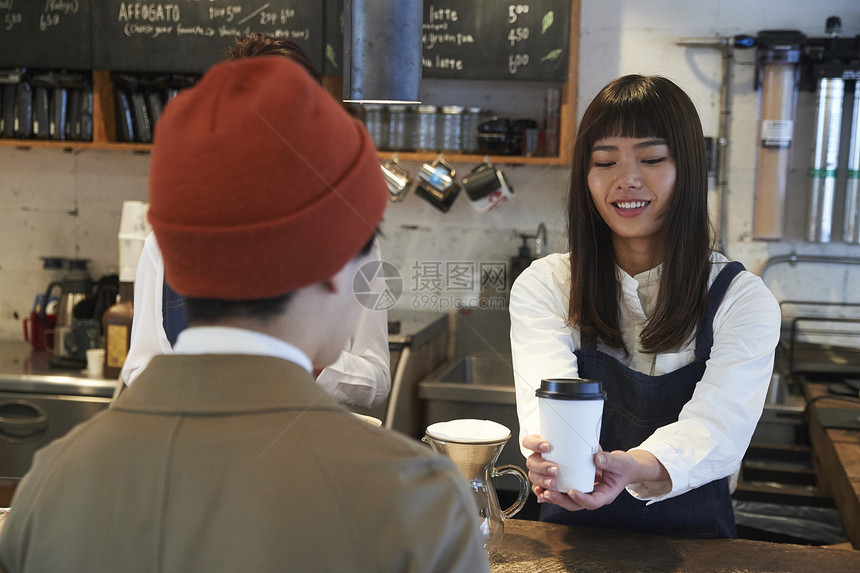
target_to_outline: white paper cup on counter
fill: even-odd
[[[596,469],[592,457],[598,450],[605,394],[599,381],[569,378],[565,379],[546,379],[541,381],[541,386],[535,393],[538,398],[540,426],[540,434],[551,445],[550,452],[543,454],[543,458],[554,463],[559,468],[556,480],[556,490],[564,492],[574,489],[586,493],[593,491]]]
[[[86,359],[87,363],[86,368],[86,373],[89,378],[103,378],[103,367],[105,354],[105,350],[102,348],[95,348],[86,350]]]
[[[353,412],[353,415],[359,419],[367,423],[377,427],[381,427],[383,422],[379,419],[368,415],[366,415]]]

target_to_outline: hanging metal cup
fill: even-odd
[[[474,167],[470,173],[463,178],[462,183],[473,207],[480,213],[485,213],[493,210],[513,198],[513,190],[503,172],[497,168],[487,159],[485,162]]]
[[[416,195],[421,197],[443,212],[447,212],[461,190],[459,185],[455,182],[454,177],[456,173],[453,167],[440,156],[431,163],[423,164],[417,175]]]
[[[409,178],[409,174],[405,167],[400,163],[395,152],[392,158],[384,162],[381,166],[385,181],[388,188],[390,201],[395,202],[399,202],[404,199],[412,182]]]

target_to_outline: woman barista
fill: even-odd
[[[677,86],[666,78],[631,75],[612,81],[598,94],[583,116],[575,144],[569,199],[569,254],[554,254],[537,261],[519,276],[511,292],[511,337],[522,445],[535,494],[542,503],[540,519],[690,537],[732,537],[736,535],[728,481],[739,467],[763,408],[779,334],[780,312],[773,296],[759,278],[711,249],[712,239],[707,210],[707,163],[701,124],[691,99]],[[601,380],[607,395],[600,438],[601,451],[594,455],[597,474],[593,493],[554,491],[558,467],[541,457],[553,447],[540,437],[536,392],[542,378],[577,377]]]

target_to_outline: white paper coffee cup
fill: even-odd
[[[554,463],[559,468],[556,480],[556,490],[564,492],[574,489],[586,493],[593,491],[596,469],[592,457],[598,450],[605,394],[599,381],[580,379],[546,379],[541,381],[541,387],[536,392],[539,408],[540,434],[550,445],[550,452],[543,454],[543,458]]]
[[[103,364],[105,356],[105,350],[102,348],[94,348],[86,350],[86,358],[87,362],[86,367],[86,373],[89,378],[103,378]]]
[[[363,421],[377,427],[381,427],[383,423],[380,419],[367,415],[357,413],[353,412],[353,415]]]

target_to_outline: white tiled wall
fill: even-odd
[[[0,339],[21,339],[21,318],[29,312],[35,293],[43,289],[51,277],[41,269],[40,255],[91,257],[94,275],[117,271],[117,233],[123,200],[146,200],[148,155],[110,151],[65,152],[52,150],[23,150],[0,147]],[[778,3],[761,0],[582,0],[578,114],[606,82],[625,73],[661,74],[672,78],[690,93],[701,114],[706,135],[716,136],[719,116],[720,58],[718,50],[687,49],[674,45],[677,38],[730,36],[767,29],[798,29],[811,36],[823,35],[824,21],[830,15],[842,16],[844,35],[860,35],[860,3],[855,0],[784,0]],[[534,233],[540,221],[547,223],[550,251],[566,251],[564,201],[568,175],[566,168],[503,166],[515,190],[517,200],[488,215],[475,214],[463,195],[445,215],[414,195],[390,207],[384,220],[383,256],[399,268],[409,291],[415,265],[437,261],[505,261],[517,252],[519,233]],[[753,88],[754,51],[738,52],[734,68],[730,149],[728,255],[759,271],[769,257],[791,253],[860,258],[860,247],[841,244],[813,245],[803,242],[809,139],[797,139],[789,203],[789,240],[769,243],[751,241],[757,96]],[[770,266],[764,278],[780,299],[860,301],[860,266],[800,264]],[[468,104],[519,110],[530,116],[535,108],[534,90],[512,91],[502,98],[484,81],[474,90],[482,95]],[[460,84],[426,86],[427,98],[438,104],[455,103],[454,96],[471,88]],[[798,117],[799,129],[810,130],[813,96],[802,93]],[[467,173],[473,165],[457,165],[460,174]],[[399,305],[409,305],[415,299],[405,295]],[[409,163],[409,169],[414,176],[420,165]]]
[[[0,150],[0,339],[22,340],[22,319],[29,315],[36,292],[42,292],[55,276],[44,270],[39,257],[50,256],[91,259],[91,268],[95,277],[118,270],[118,244],[117,235],[123,200],[147,200],[148,155],[108,151],[87,151],[74,153],[55,150],[26,150],[4,147]]]

